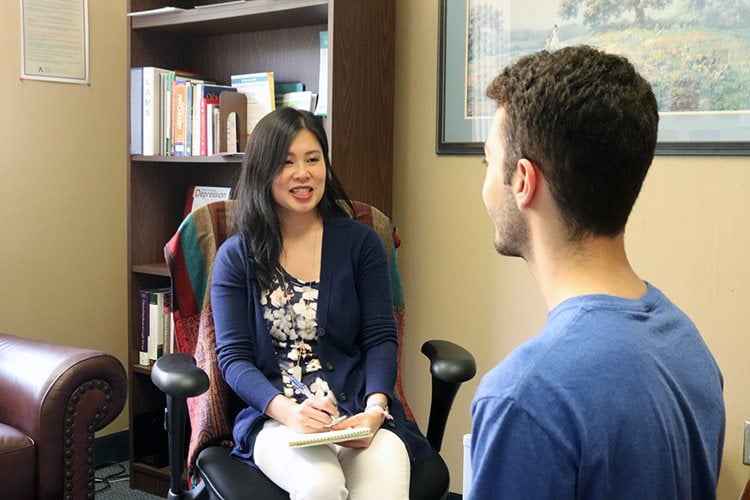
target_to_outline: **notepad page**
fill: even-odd
[[[289,441],[289,447],[302,447],[319,445],[331,443],[335,443],[364,438],[373,436],[371,430],[367,427],[354,428],[317,433],[305,434],[299,434]]]

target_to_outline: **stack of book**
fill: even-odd
[[[148,367],[164,354],[175,352],[174,329],[174,323],[171,310],[171,290],[167,288],[160,288],[156,289],[145,289],[140,291],[141,313],[141,330],[139,350],[139,364]]]
[[[260,118],[275,108],[275,92],[272,73],[257,73],[231,76],[231,85],[220,85],[197,74],[154,67],[131,67],[131,155],[191,156],[205,156],[227,152],[232,149],[221,143],[220,97],[223,92],[242,93],[247,99],[247,128],[241,128],[249,133]],[[230,133],[231,138],[237,134]]]

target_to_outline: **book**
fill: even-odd
[[[149,291],[149,332],[148,345],[149,361],[154,362],[164,354],[164,328],[165,316],[164,312],[165,300],[165,295],[169,293],[169,289],[155,289]]]
[[[160,99],[162,112],[162,116],[160,124],[161,129],[160,134],[161,139],[160,146],[160,155],[172,155],[172,90],[175,75],[173,71],[167,71],[161,75],[161,90]]]
[[[264,73],[256,73],[237,75],[231,75],[231,86],[236,88],[240,92],[246,95],[247,99],[247,122],[246,131],[247,135],[251,134],[254,127],[261,118],[275,109],[274,72],[266,72]],[[241,143],[243,147],[246,141],[242,138]]]
[[[184,216],[186,216],[194,210],[211,202],[230,199],[231,191],[231,187],[201,186],[189,186],[187,196],[184,212]]]
[[[319,74],[318,99],[314,115],[327,116],[328,82],[328,53],[329,39],[327,30],[320,32],[320,51]]]
[[[275,104],[276,108],[282,107],[283,103],[283,95],[287,93],[294,92],[300,92],[305,90],[303,83],[299,82],[274,82]]]
[[[143,67],[135,67],[130,69],[130,153],[133,155],[139,155],[143,154]]]
[[[218,148],[217,142],[218,140],[218,135],[215,131],[217,130],[219,119],[219,111],[218,104],[208,103],[207,101],[206,106],[205,128],[206,136],[206,143],[205,147],[206,155],[213,155]]]
[[[316,433],[302,434],[298,434],[289,440],[288,447],[303,447],[342,442],[371,437],[373,434],[369,427],[357,427],[348,429],[338,430]]]
[[[162,107],[160,99],[161,94],[160,89],[161,75],[169,71],[164,69],[155,67],[143,67],[143,80],[142,95],[143,103],[142,114],[143,118],[142,129],[143,134],[142,155],[159,155],[162,148],[161,141],[161,131]]]
[[[310,91],[302,91],[300,92],[288,92],[283,95],[282,106],[288,107],[292,107],[296,109],[304,110],[312,112],[314,108],[313,98],[314,94]]]
[[[171,154],[175,156],[187,156],[186,144],[187,140],[187,109],[188,91],[186,82],[174,81],[172,89],[172,149]]]
[[[149,332],[149,320],[150,316],[149,303],[149,292],[146,290],[141,290],[139,294],[141,306],[141,326],[139,352],[139,364],[145,366],[149,366],[148,340]]]
[[[164,320],[163,324],[164,346],[164,354],[169,354],[174,352],[174,339],[172,309],[171,305],[172,301],[171,289],[164,294],[164,306],[163,310]]]
[[[204,83],[196,84],[194,92],[194,106],[198,106],[193,111],[194,115],[193,132],[193,155],[198,155],[205,156],[209,154],[208,150],[209,146],[208,142],[209,130],[213,125],[213,115],[208,113],[208,106],[213,105],[218,106],[220,94],[224,91],[231,92],[237,92],[236,88],[228,86]]]

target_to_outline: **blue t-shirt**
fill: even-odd
[[[646,295],[636,300],[604,295],[578,296],[565,301],[550,311],[546,327],[484,376],[472,404],[472,483],[469,499],[632,499],[715,498],[723,445],[725,418],[720,370],[691,320],[650,283]]]

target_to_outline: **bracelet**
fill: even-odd
[[[374,403],[368,404],[364,411],[365,412],[371,412],[378,413],[384,417],[384,420],[392,420],[393,418],[389,412],[389,406],[385,403],[381,403],[378,402]]]

